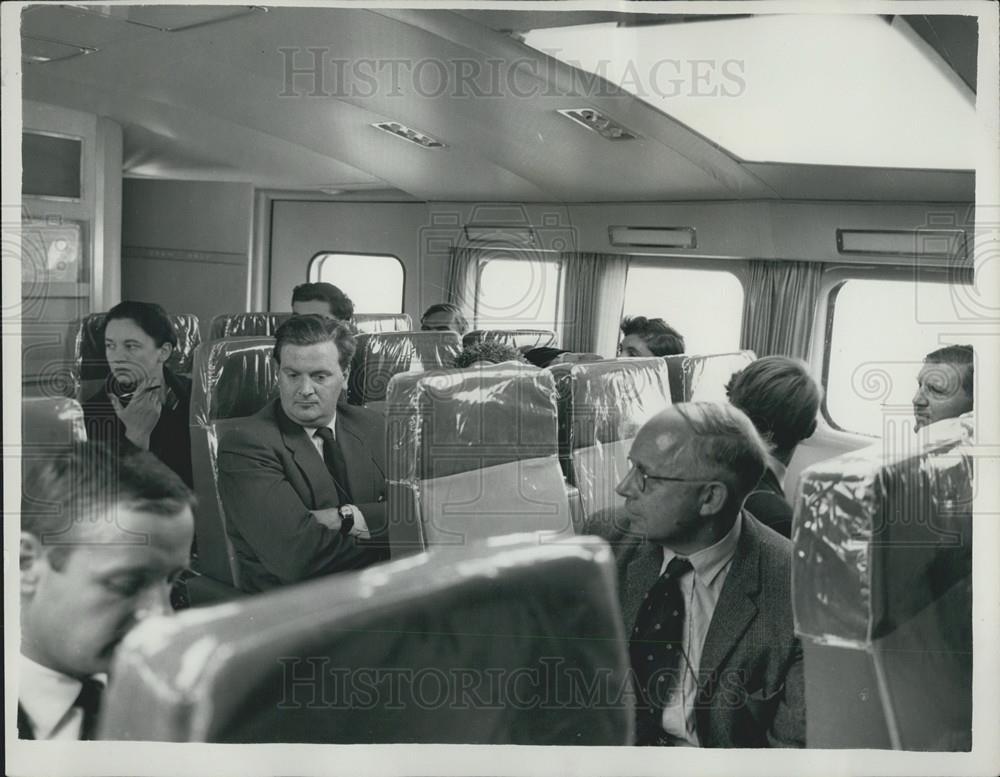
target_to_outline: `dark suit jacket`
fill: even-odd
[[[218,457],[219,488],[225,512],[227,528],[241,572],[240,587],[250,593],[339,571],[358,569],[387,558],[385,487],[385,426],[383,416],[361,407],[338,404],[335,432],[348,468],[348,486],[355,504],[363,513],[372,536],[370,542],[343,535],[321,524],[310,511],[339,506],[335,483],[322,458],[303,428],[288,419],[276,398],[255,415],[239,421],[222,437]]]
[[[791,544],[744,512],[741,536],[708,631],[698,671],[700,689],[695,705],[697,734],[702,747],[802,747],[805,743],[805,716],[801,645],[794,636],[791,593]],[[661,548],[628,534],[627,529],[612,539],[618,565],[620,598],[627,635],[631,633],[642,598],[658,577],[663,557]]]
[[[189,378],[175,374],[165,366],[163,371],[165,384],[173,394],[174,401],[172,405],[162,407],[159,419],[150,436],[150,451],[180,476],[189,487],[193,487],[189,416],[190,410],[191,382]],[[82,404],[88,439],[114,446],[122,453],[132,452],[139,449],[126,438],[125,425],[119,420],[109,399],[106,386]]]
[[[755,489],[746,499],[743,507],[762,523],[787,538],[791,538],[791,526],[793,515],[793,511],[774,472],[768,468]]]

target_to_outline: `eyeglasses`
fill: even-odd
[[[715,482],[709,479],[699,478],[682,478],[678,477],[650,475],[643,470],[630,458],[628,458],[629,474],[636,473],[639,477],[639,492],[645,492],[647,483],[647,480],[654,480],[672,482]]]

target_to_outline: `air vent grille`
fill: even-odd
[[[557,111],[562,115],[598,134],[605,139],[613,141],[635,140],[639,137],[635,132],[625,127],[613,119],[593,109],[587,108],[579,108],[575,109],[565,109]]]
[[[378,129],[427,149],[438,149],[446,147],[445,143],[431,136],[408,127],[397,122],[381,122],[370,125]]]

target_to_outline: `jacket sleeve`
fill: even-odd
[[[805,748],[805,710],[803,656],[800,642],[796,639],[794,643],[791,662],[785,678],[782,695],[779,701],[771,727],[767,734],[769,747]]]
[[[236,528],[267,570],[286,584],[329,573],[364,567],[372,562],[371,551],[349,536],[345,536],[320,524],[288,480],[277,451],[248,430],[235,428],[221,442],[218,460],[219,487],[227,520]]]

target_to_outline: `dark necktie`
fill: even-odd
[[[83,719],[80,734],[80,740],[91,740],[95,738],[99,710],[104,687],[103,683],[93,678],[89,678],[83,681],[83,685],[74,705],[83,711]]]
[[[661,575],[647,593],[639,610],[629,645],[630,657],[636,683],[637,745],[655,744],[663,734],[661,722],[663,710],[675,688],[679,686],[684,665],[681,660],[684,617],[684,603],[678,580],[681,576],[692,569],[691,561],[676,556],[668,563],[665,573]]]
[[[353,503],[348,484],[347,473],[347,465],[340,447],[335,440],[333,431],[328,427],[321,427],[314,433],[322,439],[323,456],[326,466],[334,481],[336,488],[340,506]]]

